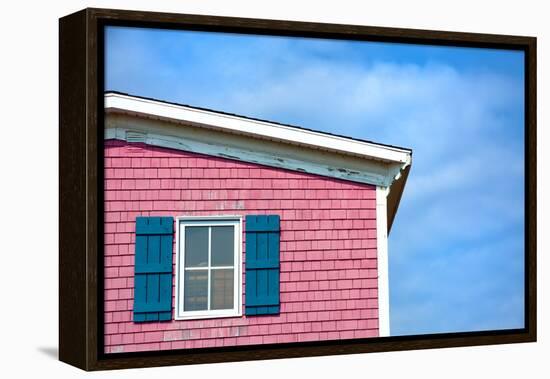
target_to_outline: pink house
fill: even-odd
[[[388,234],[397,210],[411,164],[411,150],[245,117],[113,92],[105,94],[104,291],[104,344],[106,353],[366,338],[389,335]]]

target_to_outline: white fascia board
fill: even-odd
[[[378,306],[379,336],[382,337],[390,336],[389,281],[388,237],[387,230],[387,203],[388,187],[377,186],[376,193],[376,217],[377,239],[377,261],[378,283]]]
[[[147,99],[108,92],[105,96],[105,111],[121,111],[192,123],[220,129],[227,132],[238,133],[266,139],[295,144],[347,154],[351,154],[370,159],[379,160],[390,163],[399,163],[405,166],[410,164],[411,154],[408,150],[350,139],[287,126],[199,109]]]

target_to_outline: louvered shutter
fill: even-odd
[[[248,215],[246,218],[246,258],[245,273],[246,277],[245,302],[245,315],[279,314],[280,310],[280,256],[280,219],[278,215]]]
[[[172,292],[172,258],[173,236],[173,217],[136,217],[136,226],[135,263],[134,312],[134,322],[163,321],[171,320]]]

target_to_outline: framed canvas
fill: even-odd
[[[94,370],[527,342],[536,342],[536,41],[534,37],[495,35],[101,9],[86,9],[59,19],[60,151],[59,360],[86,370]]]

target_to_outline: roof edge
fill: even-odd
[[[309,129],[262,120],[175,103],[125,94],[117,92],[110,91],[105,93],[105,108],[107,112],[121,112],[148,115],[170,120],[183,121],[206,125],[230,132],[274,140],[281,142],[323,149],[340,153],[356,155],[364,158],[396,163],[409,164],[411,160],[412,151],[407,149],[321,132]]]

